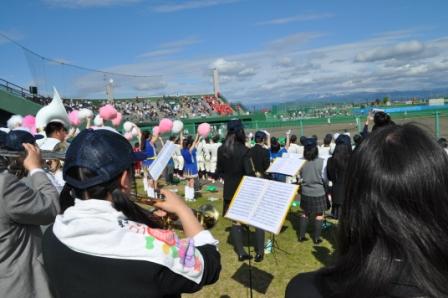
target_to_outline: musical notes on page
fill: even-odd
[[[279,233],[284,221],[290,205],[297,192],[298,187],[297,185],[268,180],[259,178],[245,176],[240,183],[225,217],[251,225],[276,234]]]

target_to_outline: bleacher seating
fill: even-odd
[[[167,96],[155,98],[116,99],[113,104],[117,110],[122,113],[125,119],[136,122],[148,122],[157,121],[163,118],[178,118],[182,119],[222,115],[230,115],[235,112],[230,106],[219,98],[213,95],[195,95],[191,96]],[[99,107],[105,104],[107,100],[92,100],[70,99],[65,99],[64,102],[68,110],[86,108],[93,110],[96,113]]]
[[[143,98],[138,97],[129,99],[115,99],[113,104],[118,111],[122,113],[124,119],[136,122],[155,122],[163,118],[181,119],[206,117],[211,116],[228,116],[238,112],[241,113],[241,109],[232,108],[225,98],[220,95],[190,95],[188,96],[170,96]],[[68,99],[66,97],[63,101],[67,111],[78,110],[84,108],[90,109],[96,114],[101,106],[107,103],[107,99]],[[10,92],[14,92],[20,96],[28,99],[41,105],[46,105],[51,102],[51,98],[29,93],[23,88],[3,80],[0,85]]]

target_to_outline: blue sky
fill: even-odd
[[[358,1],[344,0],[332,1],[208,0],[162,1],[140,0],[3,0],[0,15],[0,31],[42,56],[68,63],[115,73],[139,75],[148,77],[133,77],[99,74],[44,62],[29,54],[25,55],[20,48],[0,36],[0,78],[25,86],[37,83],[43,92],[55,84],[63,96],[92,97],[105,97],[105,80],[114,79],[114,96],[146,96],[168,94],[192,94],[212,92],[211,69],[217,68],[220,73],[222,92],[228,99],[247,103],[276,102],[331,95],[341,95],[363,91],[396,91],[446,87],[448,80],[448,27],[445,14],[448,10],[448,0],[408,1]]]

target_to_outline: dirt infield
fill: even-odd
[[[339,123],[335,124],[315,125],[304,126],[304,135],[306,136],[317,135],[320,143],[323,139],[326,134],[331,133],[331,134],[345,132],[345,131],[349,132],[351,136],[355,135],[358,131],[355,121],[351,123]],[[410,122],[417,123],[420,125],[430,133],[435,135],[435,118],[430,116],[426,117],[419,117],[406,119],[402,119],[394,120],[392,116],[392,119],[398,124],[402,124]],[[283,126],[285,127],[277,127],[268,129],[272,136],[277,136],[275,137],[284,136],[287,129],[291,129],[293,134],[300,136],[300,127],[297,126],[293,127]],[[448,117],[440,117],[440,137],[448,138]],[[249,132],[254,132],[253,128],[246,131]]]

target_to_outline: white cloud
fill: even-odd
[[[187,38],[178,40],[164,43],[160,45],[158,49],[146,52],[140,55],[139,56],[139,57],[146,58],[158,57],[162,56],[166,56],[174,54],[181,52],[187,47],[201,42],[197,37],[189,37]]]
[[[281,67],[286,67],[284,68],[292,67],[294,65],[294,61],[289,57],[281,57],[276,61],[276,65],[280,66]]]
[[[412,41],[399,43],[391,47],[381,48],[376,48],[372,50],[368,50],[364,52],[358,54],[355,59],[356,62],[371,62],[390,59],[395,58],[399,58],[411,56],[418,54],[423,52],[425,48],[424,44],[418,41],[414,40]]]
[[[179,48],[169,48],[165,49],[160,49],[146,52],[138,56],[141,57],[156,57],[165,56],[177,53],[181,51],[183,49]]]
[[[100,7],[104,7],[122,5],[127,5],[137,3],[142,0],[43,0],[43,2],[51,6],[70,8],[79,8]]]
[[[210,66],[210,68],[214,68],[218,69],[219,73],[223,76],[228,80],[237,77],[246,77],[255,76],[256,72],[254,67],[249,67],[245,64],[241,62],[237,61],[230,61],[223,58],[219,58],[213,62]]]
[[[256,23],[256,25],[282,25],[294,22],[299,22],[317,20],[330,18],[334,16],[333,14],[329,13],[307,13],[309,14],[304,14],[288,17],[273,19]]]
[[[271,41],[269,45],[274,49],[276,50],[280,50],[289,49],[289,48],[304,44],[313,39],[323,36],[323,34],[322,33],[312,32],[300,32],[288,36]]]
[[[237,2],[240,0],[190,0],[186,1],[180,2],[182,1],[171,2],[154,6],[152,7],[153,11],[163,13],[167,13],[180,11],[208,7]]]
[[[140,91],[151,91],[164,89],[168,86],[167,83],[162,80],[158,81],[146,82],[144,82],[134,85],[135,90]]]
[[[114,94],[128,97],[169,94],[203,94],[212,92],[211,69],[218,68],[220,75],[222,92],[230,100],[238,100],[249,104],[261,102],[277,102],[334,95],[344,95],[358,92],[375,91],[398,91],[435,88],[448,85],[448,37],[429,40],[417,40],[414,36],[415,42],[404,42],[400,34],[385,34],[354,42],[315,48],[303,48],[301,43],[310,33],[294,34],[292,38],[283,38],[282,43],[286,45],[281,51],[273,50],[272,43],[279,44],[277,40],[256,51],[224,56],[181,59],[156,59],[148,61],[143,60],[133,64],[114,66],[104,70],[113,72],[146,75],[155,74],[155,78],[142,78],[112,77],[117,83]],[[104,97],[104,76],[83,77],[83,93],[96,92]],[[193,39],[187,39],[179,41],[165,42],[165,46],[175,46],[190,43]],[[364,63],[355,62],[355,58],[361,53],[371,53],[363,57]],[[394,59],[388,58],[390,50],[386,54],[378,49],[392,49]],[[402,50],[410,47],[415,50]],[[421,44],[424,50],[418,50]]]

